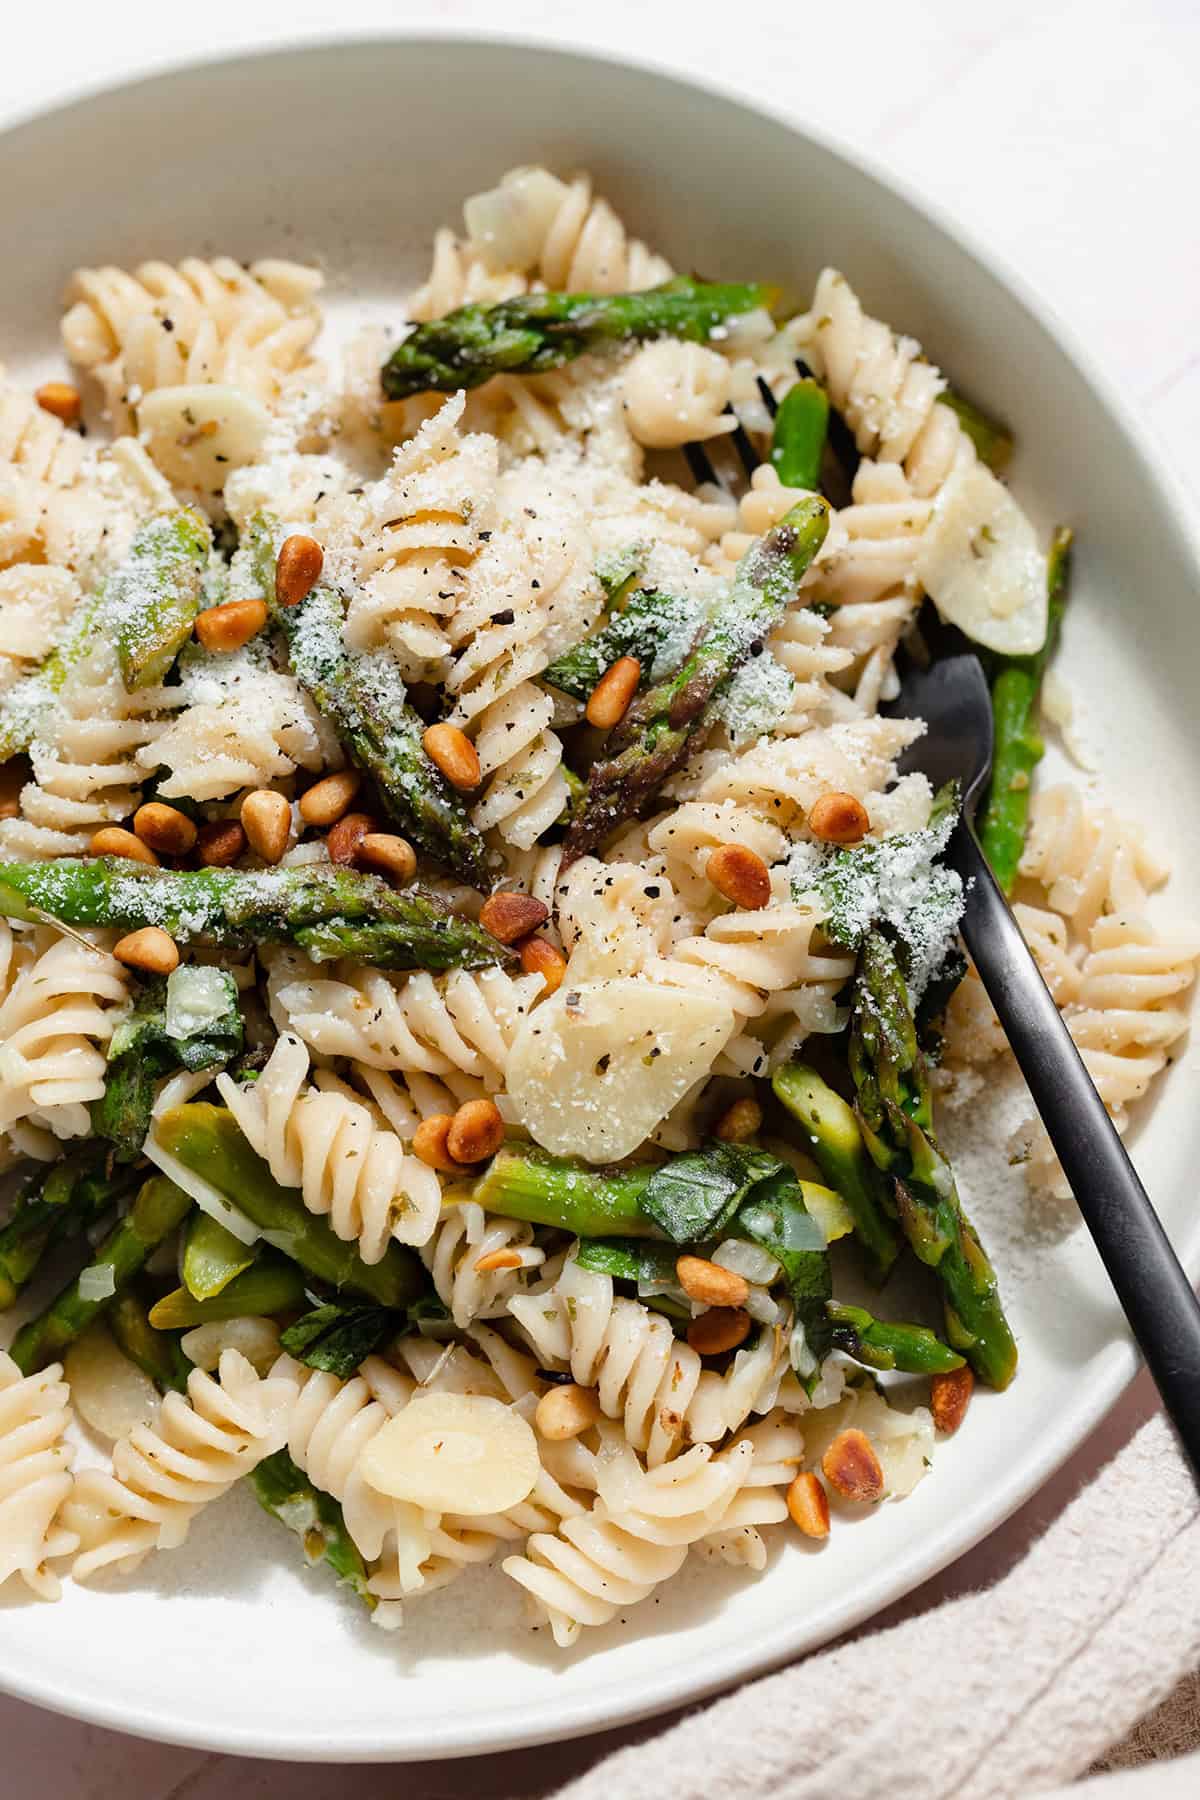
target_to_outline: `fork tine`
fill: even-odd
[[[778,411],[778,401],[770,385],[762,375],[755,378],[758,391],[769,416],[773,419]]]
[[[735,425],[733,430],[729,435],[747,476],[752,477],[761,460],[740,420],[734,413]]]
[[[690,442],[682,445],[682,450],[693,478],[697,485],[708,484],[720,485],[716,471],[706,451],[700,443]]]

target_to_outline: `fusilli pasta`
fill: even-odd
[[[61,1583],[47,1563],[75,1551],[79,1538],[56,1521],[72,1487],[72,1451],[63,1436],[70,1419],[69,1392],[58,1362],[25,1377],[6,1352],[0,1352],[0,1586],[16,1573],[39,1598],[57,1600]]]

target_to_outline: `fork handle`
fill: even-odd
[[[964,823],[954,835],[955,861],[968,884],[962,934],[1137,1341],[1198,1479],[1200,1475],[1200,1302],[1169,1241],[971,828]]]

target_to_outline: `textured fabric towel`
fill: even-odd
[[[1147,1424],[1002,1581],[894,1627],[809,1658],[693,1714],[655,1740],[620,1751],[558,1793],[563,1800],[704,1800],[728,1792],[743,1800],[950,1800],[1013,1800],[1052,1789],[1085,1771],[1200,1662],[1200,1511],[1195,1484],[1161,1415]]]

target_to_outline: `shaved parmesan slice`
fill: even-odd
[[[122,1438],[138,1424],[150,1423],[157,1417],[159,1397],[153,1382],[119,1349],[103,1322],[99,1321],[69,1348],[64,1359],[64,1371],[71,1390],[71,1403],[85,1425],[111,1442]]]
[[[1047,626],[1047,561],[1037,544],[1033,527],[1010,493],[981,462],[958,470],[945,484],[935,504],[932,521],[923,536],[914,573],[944,619],[958,626],[968,637],[1004,655],[1026,655],[1037,651],[1044,642]]]
[[[465,1515],[498,1514],[523,1501],[533,1489],[540,1467],[535,1433],[526,1420],[500,1400],[477,1395],[438,1393],[417,1396],[372,1438],[358,1463],[358,1474],[377,1492],[427,1510]]]
[[[736,1027],[732,1010],[708,995],[627,978],[565,986],[529,1014],[515,1038],[508,1064],[508,1090],[521,1122],[540,1145],[558,1155],[578,1155],[595,1162],[614,1161],[635,1151],[697,1080],[706,1074]]]
[[[138,404],[138,431],[156,466],[175,484],[203,492],[220,491],[230,470],[260,459],[270,430],[270,415],[256,398],[237,388],[218,384],[194,384],[153,390]]]

